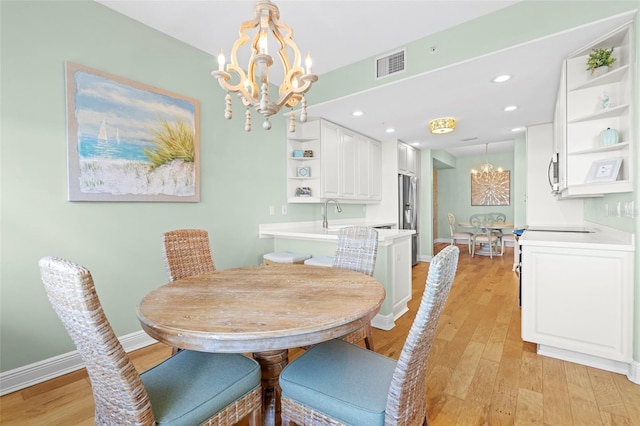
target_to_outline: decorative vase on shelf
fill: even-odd
[[[593,77],[597,77],[607,73],[609,71],[609,67],[607,66],[603,66],[593,69],[592,74]]]
[[[618,143],[619,137],[617,129],[607,128],[600,133],[600,146],[610,146]]]

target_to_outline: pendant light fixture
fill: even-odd
[[[262,127],[267,130],[271,128],[269,117],[275,114],[284,106],[292,109],[289,118],[289,132],[295,132],[295,114],[293,107],[301,103],[300,121],[305,122],[307,117],[304,94],[318,78],[311,70],[312,65],[310,55],[306,57],[304,70],[301,65],[301,54],[293,38],[292,28],[280,21],[279,8],[269,0],[259,0],[255,6],[254,19],[241,24],[239,32],[240,36],[235,42],[231,51],[230,61],[227,65],[223,51],[218,55],[218,68],[211,73],[227,93],[225,97],[225,118],[232,119],[231,93],[236,93],[247,108],[245,115],[245,131],[251,131],[251,107],[266,118]],[[270,49],[277,52],[284,79],[278,84],[278,99],[273,101],[269,84],[276,84],[271,80],[270,71],[275,59],[268,53]],[[241,67],[238,60],[238,51],[250,41],[247,31],[256,31],[247,47],[249,59],[246,68]]]

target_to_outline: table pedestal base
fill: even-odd
[[[267,426],[281,425],[280,389],[278,379],[281,372],[288,363],[288,350],[284,350],[253,353],[253,357],[261,365],[263,401],[263,424]]]

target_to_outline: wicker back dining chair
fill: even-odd
[[[496,233],[492,231],[491,227],[493,224],[493,218],[491,215],[483,214],[475,214],[470,216],[470,223],[474,228],[472,239],[472,247],[471,254],[474,258],[476,250],[476,245],[480,244],[484,244],[488,245],[490,258],[492,258],[495,250],[496,256],[498,253],[499,237]]]
[[[207,231],[198,229],[179,229],[164,233],[162,237],[162,245],[163,257],[166,271],[170,281],[174,281],[183,278],[215,271],[215,264],[211,253],[209,240]],[[174,355],[181,349],[173,346],[172,353]]]
[[[240,354],[217,354],[184,350],[139,375],[107,320],[97,295],[91,274],[87,269],[63,259],[52,257],[43,257],[39,263],[41,277],[50,302],[76,346],[85,364],[93,391],[95,410],[95,425],[150,425],[155,424],[170,425],[201,424],[232,425],[248,415],[250,426],[261,424],[262,412],[261,371],[255,360]]]
[[[351,270],[373,276],[376,261],[378,244],[378,234],[376,230],[372,228],[363,226],[352,226],[339,229],[337,246],[333,261],[333,267]],[[366,348],[374,351],[374,347],[371,323],[369,323],[359,329],[342,338],[354,344],[364,340]]]
[[[468,252],[471,253],[471,248],[472,234],[471,232],[457,231],[455,229],[455,216],[451,213],[447,213],[451,237],[451,245],[456,245],[456,240],[460,240],[467,243],[468,247]]]
[[[294,422],[300,425],[428,425],[426,396],[427,362],[440,317],[455,276],[459,254],[459,247],[449,245],[438,253],[431,261],[425,288],[419,308],[401,352],[398,361],[337,339],[321,343],[308,350],[285,367],[280,376],[280,385],[282,392],[282,425],[287,426]]]
[[[211,253],[210,244],[207,231],[198,229],[179,229],[164,233],[162,238],[163,250],[163,256],[167,273],[171,282],[181,278],[215,271],[215,264]]]

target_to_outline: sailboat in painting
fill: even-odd
[[[111,158],[115,156],[117,151],[117,147],[113,143],[109,143],[106,120],[102,120],[97,137],[95,151],[99,157],[107,158]],[[120,134],[116,133],[116,140],[119,144],[119,135]]]
[[[104,120],[103,119],[99,130],[98,139],[99,142],[108,142],[107,130],[106,125],[106,121]]]

